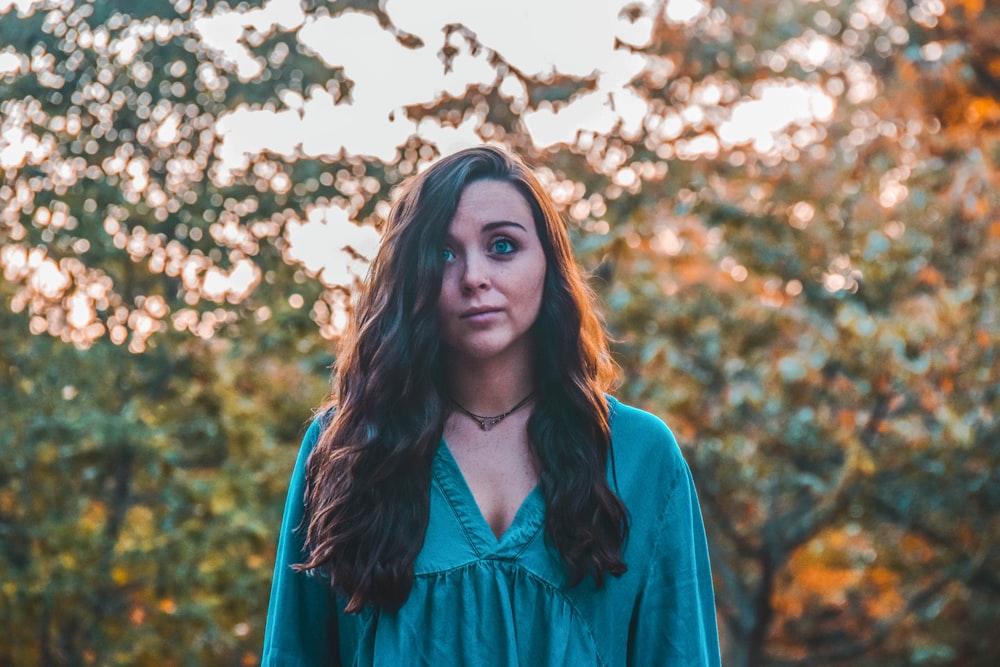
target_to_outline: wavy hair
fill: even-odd
[[[626,568],[620,554],[628,527],[626,507],[608,484],[606,470],[611,447],[606,395],[617,375],[594,296],[574,258],[565,224],[539,181],[520,160],[495,147],[481,146],[447,156],[401,186],[401,195],[391,209],[383,241],[356,304],[352,325],[343,339],[334,374],[334,388],[323,410],[327,420],[307,464],[307,489],[304,502],[305,558],[296,569],[327,575],[333,588],[347,599],[346,612],[356,612],[369,605],[394,612],[406,601],[413,583],[413,568],[428,524],[431,469],[449,407],[436,306],[442,281],[444,240],[464,187],[485,178],[514,184],[529,203],[547,262],[541,309],[532,330],[536,353],[534,376],[536,403],[527,425],[530,444],[540,468],[539,484],[546,503],[546,537],[562,558],[571,587],[592,575],[600,587],[606,572],[618,577]]]

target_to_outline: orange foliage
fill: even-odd
[[[930,391],[923,391],[920,395],[920,404],[923,409],[929,412],[936,410],[941,404],[940,396],[936,392]]]
[[[873,567],[867,573],[868,579],[874,589],[866,598],[865,603],[868,614],[875,618],[886,618],[898,612],[904,607],[905,603],[898,590],[900,576],[894,571],[884,567]]]
[[[932,287],[940,286],[943,282],[943,277],[939,270],[938,270],[929,264],[922,267],[918,272],[916,276],[919,282]]]
[[[17,504],[17,499],[15,494],[10,491],[4,490],[0,492],[0,514],[5,515],[13,515]]]
[[[986,0],[950,0],[945,3],[947,8],[944,13],[940,18],[941,25],[953,30],[956,26],[965,25],[977,19],[981,19],[981,15],[985,9],[985,4]]]
[[[671,427],[682,442],[693,442],[698,430],[696,425],[690,419],[679,418]]]
[[[933,556],[933,549],[926,540],[912,533],[903,534],[901,541],[901,548],[905,555],[910,559],[925,562],[929,561]]]
[[[978,541],[980,535],[967,524],[959,525],[957,532],[957,536],[960,542],[965,548],[972,548]]]
[[[867,537],[863,535],[850,535],[839,529],[825,532],[810,542],[799,548],[789,561],[789,573],[794,577],[795,587],[800,588],[802,593],[816,595],[823,598],[831,598],[843,593],[845,588],[856,583],[861,575],[862,569],[853,566],[853,552],[859,548],[867,550],[870,546]]]
[[[985,0],[961,0],[960,3],[966,13],[967,18],[971,19],[976,17],[984,10]]]
[[[146,611],[144,607],[137,605],[132,607],[129,613],[129,620],[133,625],[138,626],[142,625],[146,619]]]
[[[107,518],[107,508],[104,502],[98,501],[89,501],[87,506],[80,519],[80,526],[88,531],[93,532],[103,528]]]
[[[796,583],[807,596],[812,595],[830,602],[835,602],[843,600],[845,590],[856,585],[860,580],[862,572],[856,569],[849,569],[825,567],[821,565],[805,566],[796,573]]]
[[[866,533],[837,529],[824,532],[809,543],[798,549],[788,562],[785,584],[777,588],[773,602],[776,612],[787,620],[802,617],[811,606],[820,605],[827,607],[842,608],[851,601],[861,600],[866,614],[870,619],[884,619],[900,612],[905,606],[905,601],[900,592],[901,581],[899,573],[888,567],[875,564],[871,556],[873,545],[872,537]]]
[[[898,73],[901,80],[908,83],[916,83],[920,77],[919,72],[913,62],[907,60],[903,60],[898,63],[897,68]]]

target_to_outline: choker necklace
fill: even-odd
[[[533,396],[532,392],[508,411],[496,416],[483,416],[472,413],[460,404],[453,398],[451,398],[452,403],[467,415],[477,422],[483,431],[488,431],[498,424],[511,414],[528,403]]]

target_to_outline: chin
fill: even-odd
[[[502,356],[509,349],[502,346],[461,346],[453,349],[457,356],[478,361],[487,361]]]
[[[482,361],[487,361],[498,358],[518,350],[520,341],[504,337],[504,340],[468,340],[448,346],[454,355],[471,360]]]

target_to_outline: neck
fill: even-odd
[[[509,410],[534,390],[533,366],[528,356],[524,356],[516,360],[492,360],[488,361],[461,359],[452,359],[449,364],[449,386],[453,400],[471,412],[482,415],[493,415],[500,414]]]

